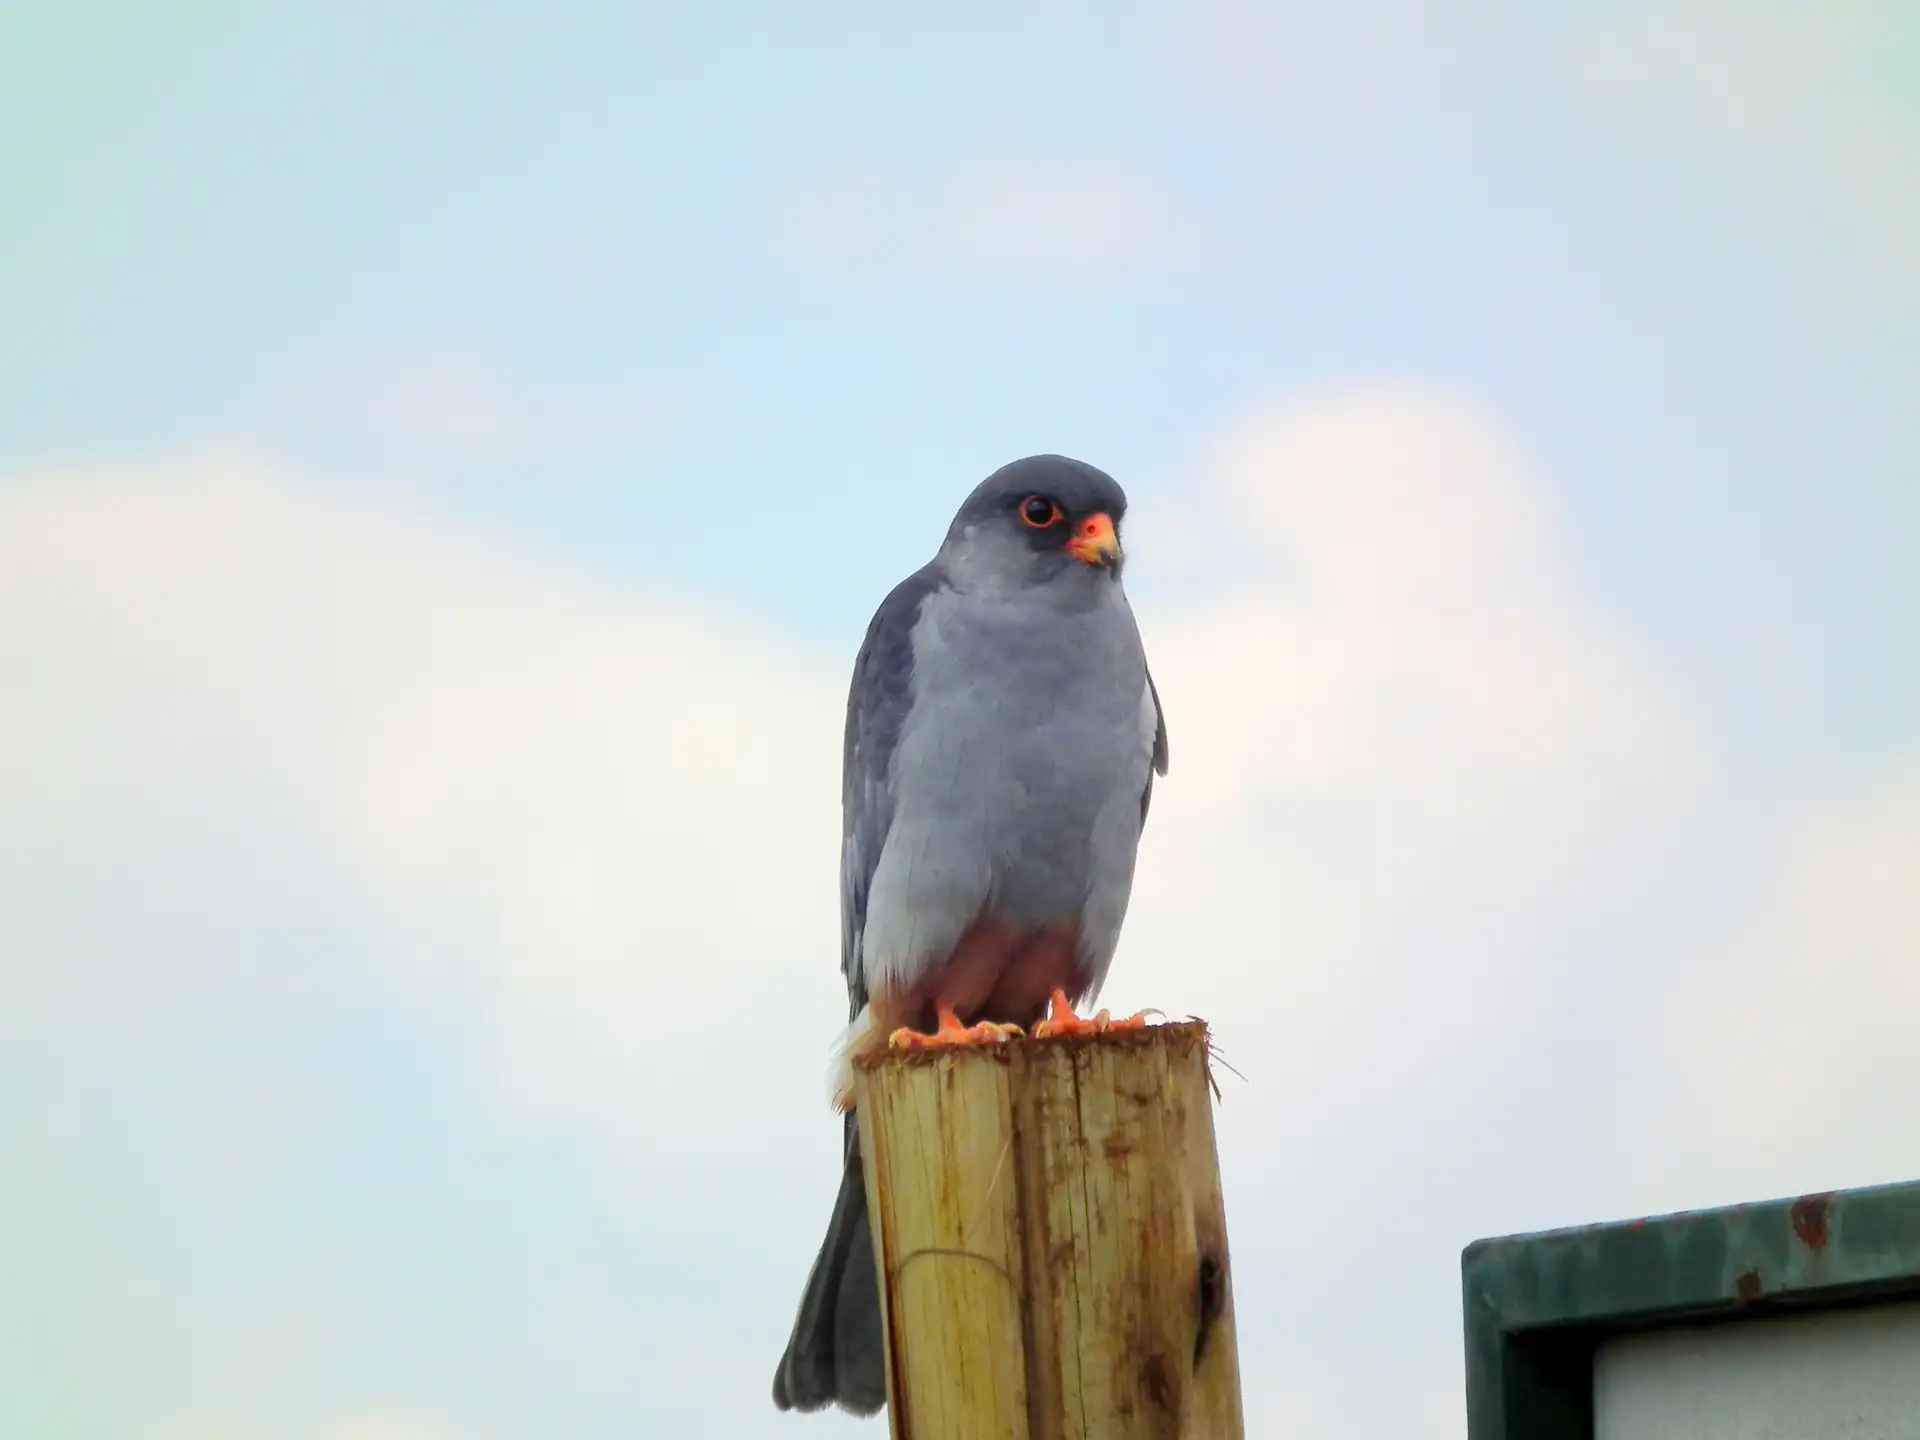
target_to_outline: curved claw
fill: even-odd
[[[983,1043],[1004,1043],[1011,1040],[1025,1038],[1025,1031],[1021,1026],[1011,1023],[989,1022],[983,1021],[973,1027],[970,1033]]]

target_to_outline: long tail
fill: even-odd
[[[841,1184],[823,1244],[810,1272],[787,1347],[774,1376],[772,1397],[778,1409],[812,1411],[834,1402],[857,1414],[872,1414],[885,1403],[885,1362],[872,1247],[855,1116],[846,1116],[845,1160]]]

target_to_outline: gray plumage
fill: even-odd
[[[851,1010],[835,1086],[838,1103],[850,1103],[849,1056],[883,1045],[895,1026],[933,1029],[936,1001],[951,1005],[968,1024],[984,1019],[1031,1026],[1056,985],[1077,1002],[1099,992],[1119,938],[1155,772],[1167,772],[1167,731],[1120,578],[1119,552],[1074,539],[1105,515],[1117,530],[1127,506],[1122,489],[1099,469],[1060,456],[1036,456],[1007,465],[983,482],[960,508],[935,559],[895,588],[875,613],[853,671],[843,753],[842,959]],[[884,1360],[857,1135],[848,1116],[841,1189],[773,1386],[778,1408],[814,1409],[831,1402],[865,1414],[884,1404]],[[1055,508],[1058,523],[1034,524],[1040,501]]]

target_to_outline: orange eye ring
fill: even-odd
[[[1047,529],[1061,522],[1064,516],[1059,504],[1046,496],[1031,495],[1023,498],[1016,510],[1024,524],[1033,529]]]

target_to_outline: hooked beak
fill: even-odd
[[[1107,568],[1116,567],[1122,558],[1122,553],[1112,520],[1106,512],[1097,512],[1077,523],[1073,536],[1066,542],[1065,549],[1076,559],[1087,564]]]

